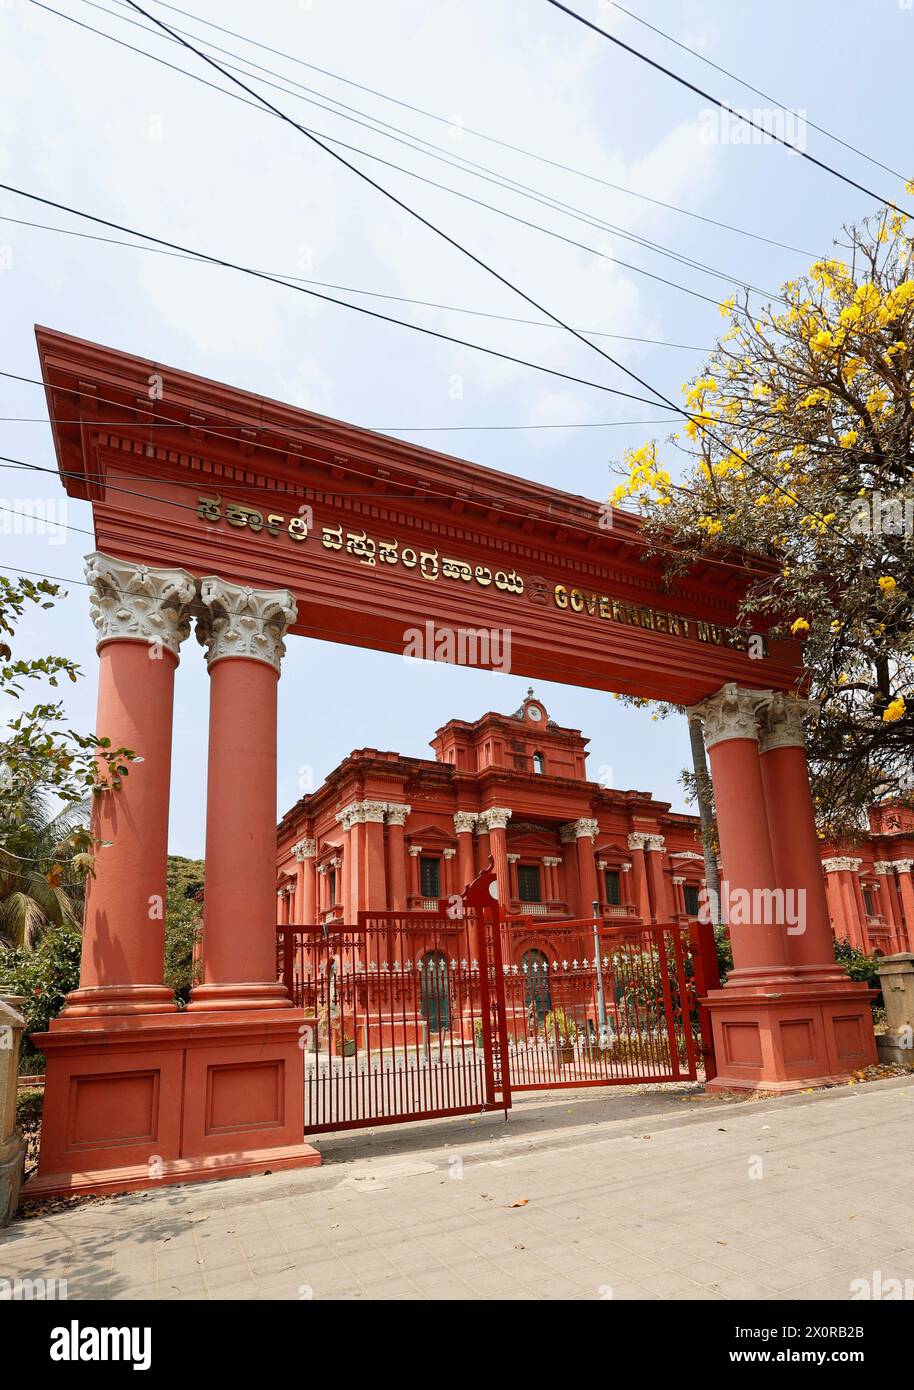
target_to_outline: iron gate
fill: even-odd
[[[707,952],[701,960],[678,925],[600,928],[595,951],[593,920],[545,924],[534,919],[511,918],[500,923],[452,920],[444,914],[425,912],[359,914],[358,925],[279,926],[279,970],[292,999],[306,1014],[302,1031],[306,1133],[509,1108],[512,1091],[696,1079],[701,1045],[696,987],[709,988]],[[705,1075],[712,1075],[712,1059],[705,1048]]]
[[[359,914],[358,926],[280,927],[281,976],[295,1004],[304,1010],[303,1045],[306,1133],[477,1112],[510,1104],[500,1077],[498,1027],[504,1016],[504,981],[498,940],[489,925],[467,930],[463,922],[425,912]],[[479,933],[488,938],[488,969],[468,953],[468,937]]]

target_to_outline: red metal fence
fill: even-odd
[[[670,926],[602,930],[595,943],[592,921],[562,923],[531,938],[529,927],[512,928],[523,939],[520,961],[507,969],[506,1000],[511,1086],[515,1090],[694,1079],[697,1074],[690,1005],[692,999],[680,929]]]
[[[593,921],[563,922],[552,926],[530,919],[509,919],[500,926],[425,912],[359,914],[358,926],[278,927],[278,972],[305,1018],[302,1035],[307,1133],[510,1107],[510,1091],[695,1079],[701,1051],[695,985],[712,986],[706,948],[703,966],[678,926],[600,928],[596,949]]]
[[[358,926],[280,927],[281,977],[306,1018],[302,1036],[305,1082],[305,1127],[308,1132],[476,1112],[503,1104],[496,1089],[492,1057],[491,1001],[477,961],[468,957],[465,923],[425,912],[359,916]]]

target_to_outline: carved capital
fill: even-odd
[[[574,840],[588,837],[594,839],[598,833],[598,823],[596,819],[586,818],[580,818],[561,827],[560,838],[563,843],[569,843]]]
[[[644,840],[644,848],[648,851],[660,852],[661,853],[665,852],[665,840],[663,835],[647,833],[643,836]]]
[[[543,864],[548,867],[556,867],[560,865],[562,861],[560,856],[545,856],[541,859]]]
[[[833,872],[858,872],[863,861],[859,858],[844,856],[837,856],[828,858],[822,860],[823,869],[828,873]]]
[[[875,874],[880,875],[888,875],[892,873],[894,869],[893,861],[874,861],[873,868]]]
[[[894,868],[900,872],[911,872],[914,867],[914,859],[908,858],[903,858],[892,861]]]
[[[292,846],[292,851],[297,861],[302,862],[309,858],[314,858],[316,855],[316,840],[312,838],[306,838],[301,840]]]
[[[508,821],[512,815],[512,809],[503,807],[491,807],[481,813],[479,820],[480,826],[484,826],[486,830],[506,829]]]
[[[627,838],[627,847],[631,850],[644,850],[647,838],[646,834],[639,832],[631,832]]]
[[[387,821],[389,825],[404,826],[407,819],[412,809],[411,805],[402,803],[387,803]]]
[[[453,815],[455,831],[457,834],[464,833],[471,833],[475,830],[477,822],[477,815],[475,812],[459,811]]]
[[[190,629],[190,607],[196,592],[196,581],[183,568],[156,569],[96,552],[86,556],[85,573],[90,589],[90,615],[97,632],[97,647],[114,640],[132,640],[162,645],[176,656]]]
[[[413,845],[408,847],[408,852],[410,856],[415,858],[422,854],[423,847],[418,845]]]
[[[769,692],[753,690],[729,682],[713,695],[685,711],[689,718],[699,717],[702,721],[706,746],[710,748],[723,741],[737,739],[758,739],[756,709]]]
[[[781,692],[772,692],[758,705],[759,744],[761,753],[784,747],[794,747],[805,748],[806,742],[804,718],[818,712],[818,702],[797,698]]]
[[[361,814],[360,818],[363,823],[383,823],[388,810],[387,803],[374,800],[367,800],[360,803]]]
[[[216,576],[206,576],[201,583],[202,612],[197,620],[196,636],[205,649],[208,667],[220,660],[232,657],[241,657],[266,662],[279,672],[282,656],[286,653],[283,639],[288,627],[297,618],[297,607],[293,596],[289,590],[260,590],[231,583]]]
[[[443,849],[442,853],[444,860],[449,860],[454,858],[457,852],[455,848],[448,847]]]
[[[519,853],[508,853],[506,857],[509,863],[516,863],[520,860],[521,856]]]

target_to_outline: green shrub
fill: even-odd
[[[17,1097],[16,1110],[16,1123],[26,1135],[35,1134],[40,1128],[43,1107],[44,1095],[43,1087],[19,1090]]]
[[[12,948],[0,948],[0,990],[25,997],[22,1009],[26,1024],[22,1045],[23,1058],[41,1057],[31,1040],[31,1035],[46,1030],[52,1019],[57,1017],[63,1008],[67,994],[78,987],[82,938],[80,929],[76,925],[65,923],[47,927],[34,951]]]

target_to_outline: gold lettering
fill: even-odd
[[[566,587],[561,584],[556,584],[554,590],[554,599],[557,607],[563,609],[567,609],[568,605],[568,596]]]

